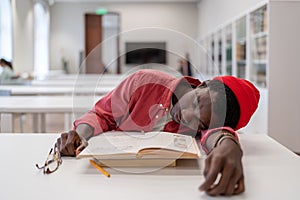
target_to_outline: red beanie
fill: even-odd
[[[251,117],[255,111],[257,109],[260,96],[260,94],[256,87],[251,83],[249,81],[231,76],[219,76],[212,79],[214,80],[218,80],[222,82],[228,87],[229,87],[236,97],[239,104],[240,110],[240,117],[238,122],[235,128],[233,129],[237,130],[247,125]]]

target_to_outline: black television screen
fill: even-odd
[[[127,42],[126,45],[126,54],[125,56],[126,64],[140,64],[153,63],[157,63],[166,64],[166,43],[164,42]]]

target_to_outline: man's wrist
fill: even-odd
[[[234,142],[240,147],[239,141],[236,139],[235,135],[230,132],[226,130],[221,130],[212,133],[207,137],[204,143],[204,146],[207,151],[207,155],[208,154],[216,147],[221,144],[222,141],[226,139],[230,139]]]
[[[86,142],[93,136],[94,132],[94,128],[87,124],[79,124],[76,128],[76,132],[77,132],[82,141],[86,141]]]
[[[220,135],[220,137],[215,143],[214,147],[216,147],[220,145],[224,140],[230,140],[232,141],[241,149],[240,143],[239,142],[232,134],[228,133],[223,133],[221,137]]]
[[[216,147],[221,146],[225,146],[225,148],[230,148],[228,147],[232,148],[233,147],[243,155],[243,151],[241,147],[240,143],[238,143],[233,139],[229,137],[223,137],[222,140],[219,141]]]
[[[204,146],[207,152],[205,153],[209,154],[212,150],[214,147],[216,138],[218,138],[222,133],[222,131],[215,131],[217,132],[210,133],[210,136],[209,134],[204,142]]]

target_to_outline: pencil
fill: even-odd
[[[110,177],[110,174],[100,166],[93,160],[90,160],[90,164],[100,171],[102,173],[107,177]]]

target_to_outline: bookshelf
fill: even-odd
[[[250,57],[251,55],[250,62],[250,80],[258,85],[262,86],[266,86],[266,71],[268,62],[267,61],[267,41],[268,37],[267,16],[267,5],[264,6],[260,8],[259,8],[251,13],[250,14]]]
[[[211,62],[210,67],[211,71],[210,69],[211,74],[215,74],[215,70],[216,72],[215,67],[216,60],[217,54],[216,56],[216,51],[215,47],[216,47],[215,35],[214,33],[211,37],[210,42],[210,49],[212,64]]]
[[[207,62],[208,64],[208,58],[209,60],[207,53],[203,53],[202,55],[201,53],[202,58],[201,63],[202,66],[201,70],[202,68],[201,72],[203,72],[205,74],[209,74],[208,67]],[[205,40],[201,42],[203,43],[201,43],[204,49],[204,50],[208,50],[208,39]]]
[[[217,71],[218,69],[217,73],[220,74],[224,74],[221,72],[223,72],[222,67],[222,63],[223,59],[222,61],[223,53],[223,44],[224,44],[222,40],[223,39],[222,36],[222,31],[220,30],[217,34]]]
[[[247,43],[246,38],[246,16],[243,17],[236,21],[236,45],[235,43],[236,49],[236,68],[237,72],[236,73],[238,78],[245,78],[246,70],[246,47]]]
[[[230,24],[225,27],[225,51],[226,57],[225,55],[226,71],[226,75],[232,75],[232,25]]]
[[[267,88],[268,58],[268,2],[264,2],[231,20],[219,26],[213,31],[204,36],[200,41],[203,47],[207,49],[208,55],[206,59],[201,60],[202,71],[207,77],[212,77],[216,75],[232,75],[249,80],[258,86],[263,88]]]

